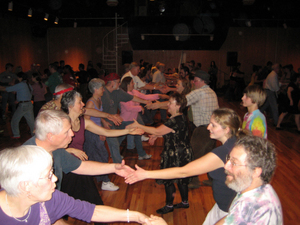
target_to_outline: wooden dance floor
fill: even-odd
[[[271,183],[280,198],[283,210],[284,224],[289,225],[300,223],[300,135],[296,131],[296,127],[293,117],[287,118],[283,121],[284,131],[277,131],[268,118],[268,139],[272,141],[276,146],[278,157],[278,165],[273,179]],[[112,181],[121,188],[115,192],[101,190],[101,182],[97,185],[101,196],[105,205],[125,209],[140,211],[147,215],[156,214],[156,210],[165,205],[165,191],[163,185],[159,185],[153,180],[145,180],[132,185],[128,185],[124,183],[124,179],[113,174],[109,176]],[[199,225],[203,223],[206,215],[215,203],[212,194],[212,187],[204,186],[199,187],[201,188],[189,190],[189,198],[190,208],[186,209],[174,209],[174,211],[163,216],[169,225]],[[145,151],[153,156],[150,160],[138,160],[137,153],[126,152],[126,147],[120,147],[125,160],[126,164],[132,167],[136,164],[143,168],[148,170],[159,169],[160,158],[160,154],[163,148],[163,139],[159,138],[153,147],[144,142],[143,143]],[[0,149],[19,145],[29,138],[29,129],[25,121],[20,123],[22,139],[10,141],[11,131],[9,122],[0,128],[5,130],[0,138],[1,144]],[[236,110],[241,117],[246,113],[246,109],[240,106],[240,102],[226,102],[223,98],[219,98],[219,103],[220,107],[228,107]],[[83,225],[88,224],[71,218],[68,221],[69,224]],[[174,203],[179,203],[181,199],[177,188]],[[200,181],[208,179],[206,174],[199,176]],[[116,221],[115,225],[127,224],[129,223],[117,223]]]

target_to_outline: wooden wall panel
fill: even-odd
[[[219,79],[218,84],[219,88],[224,84],[225,80],[229,79],[230,68],[226,66],[227,52],[235,51],[238,52],[238,60],[241,64],[241,71],[245,72],[246,80],[248,83],[251,78],[253,64],[264,66],[269,61],[281,63],[283,65],[292,63],[296,72],[300,65],[300,56],[299,52],[300,46],[300,42],[298,38],[300,34],[300,29],[296,29],[290,28],[286,29],[282,28],[230,28],[228,34],[227,38],[223,45],[219,51],[185,51],[187,61],[193,59],[197,62],[201,62],[203,70],[207,71],[211,61],[214,60],[219,69],[221,70],[218,75]],[[153,63],[157,61],[164,62],[167,68],[170,67],[177,67],[179,61],[180,55],[182,51],[134,51],[134,61],[138,61],[142,58],[146,61]]]
[[[46,37],[42,38],[34,37],[31,31],[31,27],[26,21],[19,19],[19,20],[4,18],[0,18],[0,70],[1,72],[5,70],[5,64],[9,62],[13,64],[15,67],[22,66],[24,72],[29,71],[31,63],[37,63],[41,64],[41,68],[47,67],[47,41]]]
[[[54,28],[48,30],[49,62],[64,60],[66,64],[70,65],[74,70],[78,70],[78,65],[81,63],[87,64],[91,57],[91,48],[92,50],[91,41],[91,28]]]
[[[264,66],[269,61],[282,63],[282,65],[293,64],[296,71],[300,66],[300,53],[299,55],[300,43],[299,39],[300,33],[300,29],[290,28],[286,29],[282,28],[247,28],[230,28],[225,42],[219,51],[203,51],[199,50],[191,51],[133,50],[133,60],[138,62],[142,58],[146,61],[153,63],[159,61],[165,63],[167,68],[178,67],[179,61],[183,51],[186,55],[186,61],[194,60],[202,63],[202,69],[207,71],[211,61],[214,60],[220,70],[218,76],[219,77],[218,86],[221,87],[229,78],[230,68],[226,66],[227,52],[234,51],[238,52],[238,60],[241,64],[241,71],[244,71],[246,75],[246,81],[250,81],[253,64]],[[20,65],[27,71],[33,62],[40,63],[42,69],[46,68],[49,63],[54,61],[65,60],[66,64],[70,64],[76,71],[79,63],[87,64],[88,60],[92,60],[94,65],[98,62],[102,62],[102,40],[105,34],[112,30],[114,27],[94,28],[54,28],[48,29],[47,37],[43,38],[36,38],[31,35],[31,27],[26,21],[18,20],[20,21],[2,18],[0,25],[1,36],[0,61],[1,70],[4,71],[4,65],[8,62],[12,62],[15,66]],[[129,43],[119,48],[119,55],[121,56],[122,50],[127,51],[132,51],[131,44]],[[121,65],[122,58],[120,56],[119,61],[119,72],[120,74],[125,70]]]

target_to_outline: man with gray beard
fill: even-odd
[[[237,192],[237,194],[230,207],[228,215],[216,223],[216,225],[225,224],[223,225],[235,224],[233,225],[244,224],[251,225],[257,224],[282,225],[283,223],[281,203],[275,191],[269,183],[274,173],[276,166],[276,157],[275,146],[270,141],[254,136],[245,136],[237,141],[231,152],[227,157],[227,162],[224,167],[227,175],[225,184],[230,188]]]

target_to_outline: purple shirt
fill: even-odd
[[[84,201],[76,200],[68,195],[57,190],[56,189],[50,200],[45,202],[45,206],[47,210],[51,223],[52,224],[59,219],[65,215],[69,215],[71,217],[79,219],[84,221],[90,223],[93,214],[95,209],[95,205]],[[27,222],[20,222],[13,218],[8,216],[3,212],[0,207],[0,218],[1,224],[10,225],[40,225],[40,203],[37,203],[31,206],[31,211]],[[17,219],[22,220],[26,219],[29,213],[29,212],[23,217]]]

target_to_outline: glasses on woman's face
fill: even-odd
[[[229,154],[227,154],[226,157],[226,163],[229,161],[232,166],[246,166],[247,168],[247,165],[241,165],[234,162],[233,159],[231,159]]]
[[[50,172],[48,176],[43,178],[38,178],[41,179],[47,179],[52,180],[52,178],[54,174],[54,170],[53,167],[50,171]]]

